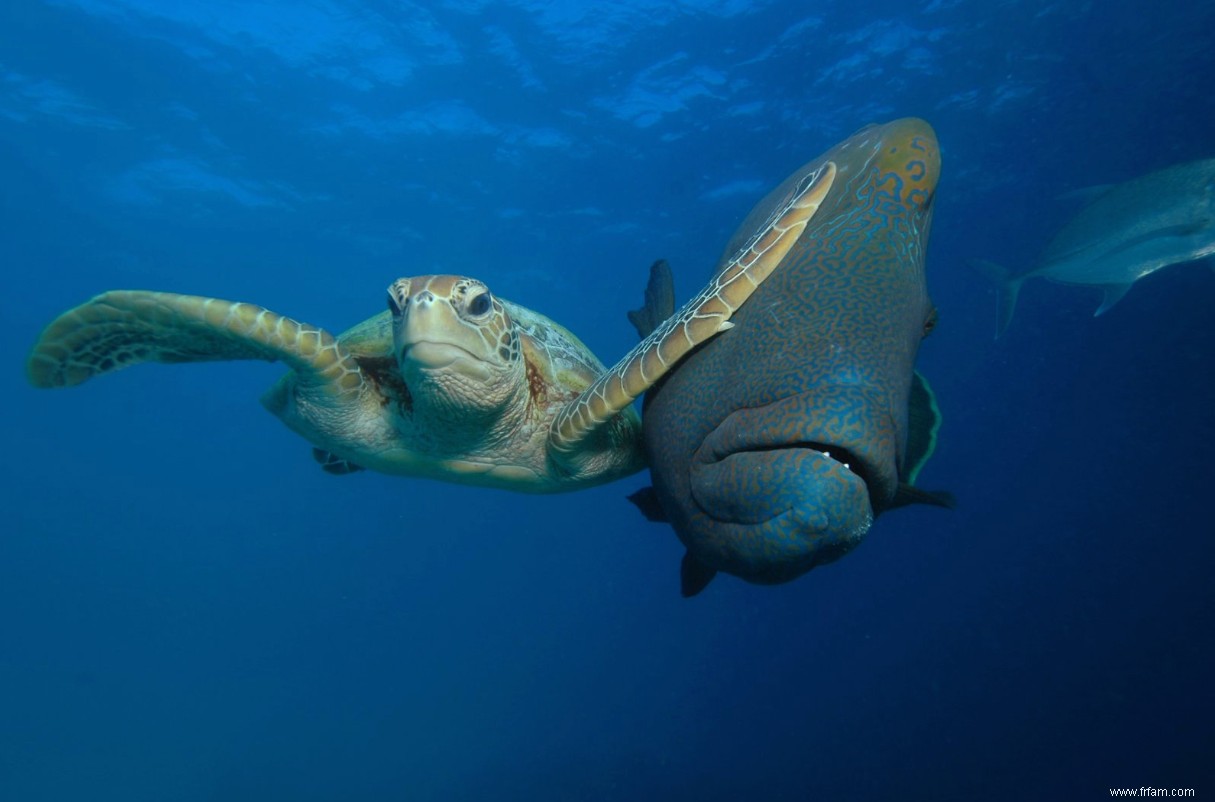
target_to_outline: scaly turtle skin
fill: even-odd
[[[314,455],[326,471],[339,474],[365,469],[529,492],[558,492],[614,480],[645,467],[640,422],[630,403],[689,351],[730,326],[729,318],[784,258],[831,187],[835,166],[828,165],[798,184],[711,283],[608,371],[575,335],[545,316],[493,295],[483,282],[462,276],[430,275],[399,279],[388,288],[388,310],[337,336],[251,304],[162,292],[111,290],[64,314],[47,326],[28,359],[27,376],[36,387],[69,387],[103,373],[145,361],[170,363],[245,359],[280,360],[292,369],[261,398],[267,408],[314,445]]]

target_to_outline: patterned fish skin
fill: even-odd
[[[833,188],[789,255],[732,319],[736,326],[688,357],[647,396],[643,414],[644,435],[657,500],[689,552],[689,558],[708,575],[721,570],[755,583],[782,583],[843,555],[860,542],[875,517],[894,503],[907,436],[908,398],[916,352],[934,314],[925,283],[924,257],[940,165],[939,146],[930,125],[918,119],[905,119],[864,129],[799,169],[755,207],[725,249],[728,255],[762,223],[768,212],[801,178],[830,160],[838,166]]]

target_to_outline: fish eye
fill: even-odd
[[[469,303],[467,308],[470,315],[475,317],[479,317],[488,313],[492,307],[490,295],[488,292],[482,292],[473,298]]]

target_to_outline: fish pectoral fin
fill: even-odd
[[[906,483],[899,483],[895,496],[887,509],[892,509],[913,504],[925,504],[950,509],[954,509],[956,505],[954,495],[946,491],[929,491],[918,488]]]
[[[1115,305],[1129,290],[1132,285],[1131,283],[1121,283],[1117,284],[1111,284],[1101,285],[1104,295],[1102,303],[1094,313],[1094,317],[1102,315]]]
[[[1205,214],[1193,220],[1170,227],[1163,228],[1156,234],[1163,237],[1186,237],[1203,233],[1210,229],[1215,220],[1211,214]]]
[[[680,570],[681,588],[681,596],[689,599],[703,591],[716,575],[717,571],[707,566],[688,551],[683,557]]]
[[[661,504],[656,492],[652,486],[648,486],[635,492],[626,498],[634,504],[648,521],[659,523],[670,523],[670,520]]]
[[[908,410],[908,432],[901,476],[907,484],[914,484],[917,480],[919,473],[935,450],[942,417],[935,395],[925,377],[914,370],[910,387]]]

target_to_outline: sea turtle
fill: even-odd
[[[37,387],[73,386],[99,374],[138,363],[254,359],[281,360],[292,369],[261,398],[267,408],[314,445],[314,455],[327,471],[344,474],[361,468],[530,492],[569,491],[622,477],[645,467],[639,420],[630,403],[691,349],[732,325],[727,320],[783,259],[832,185],[833,165],[801,182],[725,269],[700,293],[608,371],[577,337],[545,316],[493,295],[482,281],[460,276],[428,275],[399,279],[388,288],[388,309],[336,337],[322,329],[286,318],[256,305],[195,296],[145,291],[110,291],[64,313],[45,329],[28,359],[28,378]]]

